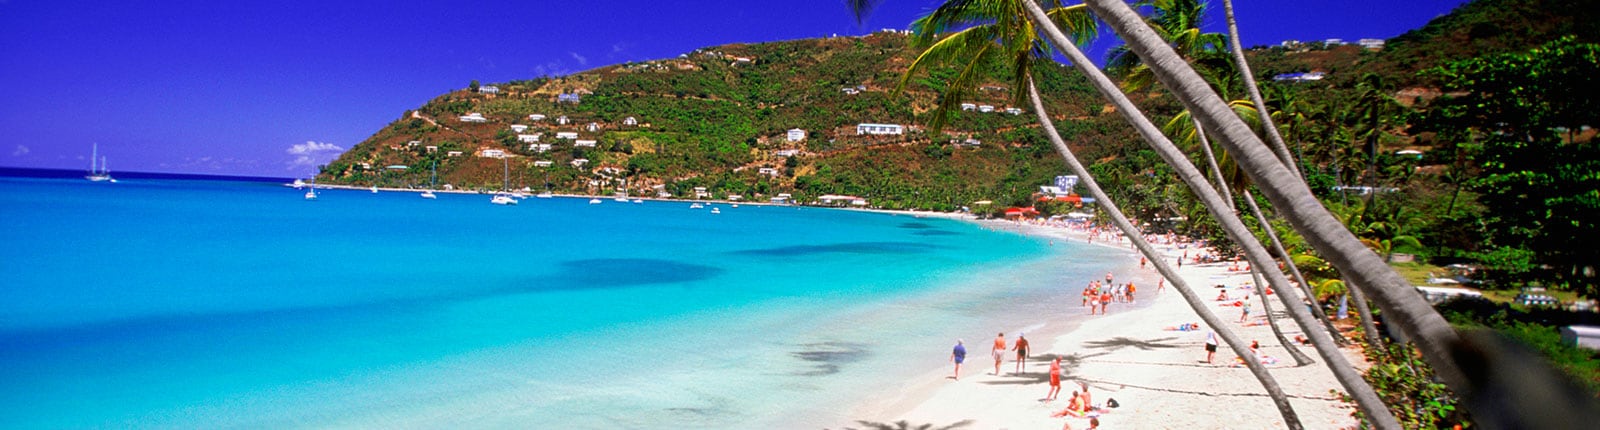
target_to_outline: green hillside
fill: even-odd
[[[1022,204],[1034,189],[1067,169],[1037,132],[1031,112],[1009,113],[1011,92],[999,73],[970,101],[994,107],[995,112],[960,111],[939,137],[923,129],[946,71],[916,80],[897,98],[889,94],[914,54],[904,33],[882,32],[866,36],[730,45],[700,49],[672,59],[609,66],[567,76],[489,84],[447,93],[406,114],[327,165],[318,180],[340,184],[421,187],[429,182],[429,166],[437,166],[439,182],[460,189],[500,190],[503,164],[510,166],[510,188],[541,190],[547,181],[555,192],[609,194],[625,184],[632,195],[693,197],[695,187],[704,187],[718,198],[734,195],[761,200],[787,192],[804,202],[826,193],[866,196],[874,207],[950,210],[980,200]],[[1065,120],[1096,120],[1102,107],[1077,74],[1053,67],[1041,70],[1040,86],[1051,95],[1051,111]],[[860,123],[904,124],[903,135],[860,135],[855,128]],[[806,139],[791,143],[785,135],[792,128],[806,131]],[[1098,133],[1125,139],[1133,133],[1106,129]],[[485,122],[463,122],[461,116],[480,112]],[[507,159],[480,156],[484,150],[505,151]],[[519,141],[518,135],[539,135],[537,143]],[[577,132],[577,139],[556,139],[559,132]],[[559,101],[562,94],[577,95],[577,103]],[[544,153],[529,144],[550,144]],[[499,91],[492,95],[482,90],[492,84]],[[577,141],[594,141],[594,146],[576,146]],[[528,126],[519,133],[512,125]],[[384,169],[403,164],[407,169]]]

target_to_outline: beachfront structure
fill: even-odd
[[[1381,39],[1362,38],[1358,40],[1357,44],[1366,49],[1381,50],[1385,45],[1385,41]]]
[[[552,149],[552,145],[547,143],[535,143],[529,145],[528,148],[529,151],[533,151],[541,153],[546,152]]]
[[[572,140],[576,140],[579,136],[577,132],[567,131],[569,132],[556,132],[556,139]]]
[[[506,154],[503,150],[497,149],[481,149],[477,155],[478,157],[487,158],[505,158]]]
[[[531,114],[527,116],[530,121],[541,121],[545,119],[547,115],[541,114]]]
[[[634,117],[630,116],[623,120],[622,124],[626,126],[635,126],[638,124],[638,120]]]
[[[551,166],[554,162],[547,160],[538,160],[533,163],[535,167],[547,167]]]
[[[482,123],[487,122],[487,118],[484,117],[483,114],[474,112],[469,114],[460,116],[459,120],[463,122],[474,123]]]
[[[786,141],[791,142],[795,142],[802,141],[806,139],[807,135],[806,131],[801,129],[796,128],[787,130],[786,135]]]
[[[996,111],[994,105],[978,105],[978,112],[988,113]]]
[[[710,196],[710,193],[708,192],[706,187],[694,187],[693,190],[695,194],[695,198],[705,198]]]
[[[859,197],[846,195],[835,195],[829,194],[818,197],[819,201],[828,205],[838,205],[847,204],[857,206],[863,206],[867,205],[867,201],[864,199]]]
[[[542,133],[538,134],[520,134],[516,136],[519,142],[527,143],[538,142],[541,140]]]
[[[896,124],[888,124],[860,123],[856,129],[857,135],[867,134],[874,135],[904,135],[904,126]]]
[[[588,163],[590,161],[585,158],[578,158],[571,161],[571,164],[575,167],[580,167]]]
[[[479,87],[478,92],[482,94],[499,94],[499,89],[497,86],[489,85],[487,86],[483,86]]]
[[[960,103],[960,110],[965,111],[971,111],[976,109],[977,105],[973,103]]]
[[[528,129],[527,125],[518,124],[514,124],[510,126],[510,127],[513,132],[521,133]]]
[[[594,147],[598,144],[596,140],[577,140],[573,143],[575,147]]]
[[[571,103],[576,104],[580,103],[581,99],[580,95],[576,93],[562,93],[558,94],[557,103]]]

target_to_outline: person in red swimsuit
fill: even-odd
[[[1060,358],[1058,357],[1052,361],[1050,368],[1050,388],[1046,398],[1047,401],[1056,399],[1060,390],[1060,379],[1061,373]]]

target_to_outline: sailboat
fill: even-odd
[[[502,158],[503,164],[503,187],[502,191],[497,193],[491,198],[490,202],[499,205],[516,205],[519,201],[505,190],[509,188],[509,165],[505,158]]]
[[[544,179],[545,188],[542,192],[536,195],[536,197],[541,198],[552,198],[553,194],[550,189],[549,174],[549,169],[547,166],[545,169],[545,181]]]
[[[432,191],[435,185],[436,179],[436,161],[433,165],[430,178],[430,184],[429,188],[422,192],[420,196],[425,199],[436,199],[437,197]]]
[[[106,181],[115,182],[113,178],[109,175],[109,170],[105,167],[105,163],[104,159],[98,156],[97,147],[97,142],[93,146],[91,158],[91,165],[88,174],[84,177],[88,180],[95,182],[102,182]],[[95,164],[98,159],[100,161],[99,165]]]
[[[313,201],[317,200],[318,196],[315,189],[315,176],[313,176],[308,190],[303,197],[307,200]]]

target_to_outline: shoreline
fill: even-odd
[[[1136,304],[1114,303],[1111,315],[1086,316],[1075,295],[1085,285],[1069,285],[1060,300],[1071,303],[1067,315],[1048,315],[1046,327],[1028,331],[1032,352],[1023,373],[1014,375],[1014,356],[1008,353],[1000,375],[993,375],[987,347],[990,338],[968,339],[968,361],[959,380],[950,380],[951,364],[925,371],[916,380],[872,393],[863,393],[847,415],[850,423],[827,423],[842,427],[862,423],[906,423],[939,427],[965,422],[971,428],[1089,428],[1088,418],[1055,418],[1050,415],[1066,407],[1066,400],[1081,384],[1087,384],[1097,405],[1115,397],[1120,405],[1098,417],[1102,425],[1115,428],[1283,428],[1282,416],[1247,369],[1233,365],[1236,356],[1224,346],[1217,352],[1212,363],[1205,363],[1202,347],[1207,329],[1185,332],[1163,330],[1167,327],[1200,320],[1177,291],[1154,291],[1159,275],[1153,267],[1138,269],[1137,254],[1124,240],[1095,240],[1092,244],[1124,250],[1136,256],[1114,270],[1117,280],[1130,279],[1139,287]],[[1240,309],[1209,302],[1210,308],[1243,338],[1260,341],[1263,353],[1280,360],[1268,368],[1289,396],[1300,419],[1307,428],[1355,428],[1360,424],[1350,415],[1355,408],[1337,398],[1342,388],[1308,345],[1300,348],[1317,362],[1297,368],[1259,315],[1253,317],[1250,327],[1236,322]],[[1229,272],[1226,263],[1186,264],[1177,271],[1203,300],[1219,291],[1214,285],[1227,285],[1229,293],[1250,280],[1247,272]],[[989,229],[1001,229],[1051,240],[1086,241],[1090,232],[1012,221],[967,219]],[[1047,401],[1049,360],[1062,357],[1061,395],[1056,401]],[[1290,338],[1301,331],[1287,316],[1278,317],[1279,325]],[[1155,246],[1169,258],[1179,258],[1183,249],[1171,244]],[[1341,350],[1357,366],[1366,365],[1358,349]],[[1015,343],[1014,333],[1007,333],[1008,343]],[[1250,297],[1257,310],[1260,297]]]

